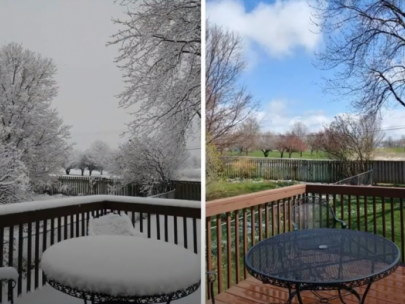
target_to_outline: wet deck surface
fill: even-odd
[[[216,296],[216,304],[285,304],[288,298],[288,290],[270,285],[265,285],[251,277],[236,285]],[[405,267],[400,266],[393,274],[382,280],[373,283],[366,299],[366,304],[396,304],[405,303]],[[306,304],[321,303],[312,292],[306,291],[302,293],[303,302]],[[344,298],[347,304],[357,304],[358,300],[351,294]],[[320,292],[327,297],[337,295],[337,292]],[[364,292],[366,287],[354,288],[361,296]],[[328,302],[328,304],[334,304],[341,303],[340,299],[336,299]],[[292,303],[299,303],[296,299]],[[207,300],[207,304],[212,302]]]

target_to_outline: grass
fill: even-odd
[[[208,201],[223,198],[230,197],[272,189],[294,185],[296,182],[278,182],[263,180],[237,180],[233,182],[223,180],[218,181],[207,185],[206,190],[206,200]]]
[[[376,156],[382,157],[386,156],[399,157],[405,157],[405,152],[404,148],[376,148],[375,151]],[[311,153],[310,151],[305,151],[301,154],[297,152],[296,153],[292,153],[291,158],[300,159],[329,159],[328,155],[323,152],[315,152]],[[249,152],[247,155],[244,153],[240,154],[235,151],[229,152],[224,156],[242,156],[257,157],[264,158],[263,152],[259,150]],[[268,158],[280,158],[281,156],[279,151],[274,150],[274,151],[269,152]],[[288,153],[284,152],[283,158],[288,159],[289,157]]]
[[[388,152],[393,153],[404,154],[404,148],[398,147],[389,148],[385,147],[387,148],[377,148],[376,151],[379,152]]]
[[[320,153],[313,152],[312,155],[310,151],[306,151],[302,153],[301,157],[300,153],[292,153],[291,158],[313,159],[328,159],[328,157],[325,153],[319,152]],[[263,152],[259,150],[249,152],[247,156],[245,153],[241,154],[237,152],[233,151],[225,155],[228,156],[241,156],[260,157],[264,158]],[[269,152],[268,158],[280,158],[280,152],[276,151],[273,151]],[[284,158],[288,159],[289,157],[288,153],[285,152],[283,156],[283,158]]]

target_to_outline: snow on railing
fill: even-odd
[[[5,205],[0,205],[0,215],[15,213],[19,213],[47,209],[77,205],[91,204],[92,203],[113,202],[137,204],[159,205],[201,209],[201,202],[197,201],[180,200],[170,199],[165,199],[145,197],[109,196],[111,195],[93,195],[91,196],[87,196],[67,198],[61,198],[53,200],[27,202]]]
[[[80,197],[62,198],[51,200],[26,202],[0,206],[0,253],[0,265],[13,266],[17,269],[20,275],[17,284],[16,293],[20,294],[34,290],[45,284],[46,279],[41,272],[40,263],[42,252],[55,243],[71,238],[84,236],[88,234],[87,228],[90,217],[98,216],[109,212],[126,213],[130,218],[136,230],[143,234],[148,238],[157,239],[182,246],[197,254],[201,253],[200,242],[201,202],[160,198],[98,195]],[[0,286],[0,303],[5,290],[6,286]]]

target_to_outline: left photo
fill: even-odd
[[[71,1],[34,0],[29,2],[1,1],[0,9],[0,303],[32,304],[55,303],[61,304],[134,303],[198,304],[202,302],[201,281],[201,203],[201,1],[131,0]]]

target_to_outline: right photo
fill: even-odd
[[[206,0],[206,58],[205,62],[206,92],[206,304],[219,304],[366,303],[405,303],[405,243],[404,205],[405,193],[405,96],[405,3],[392,0],[349,1],[345,0]]]

